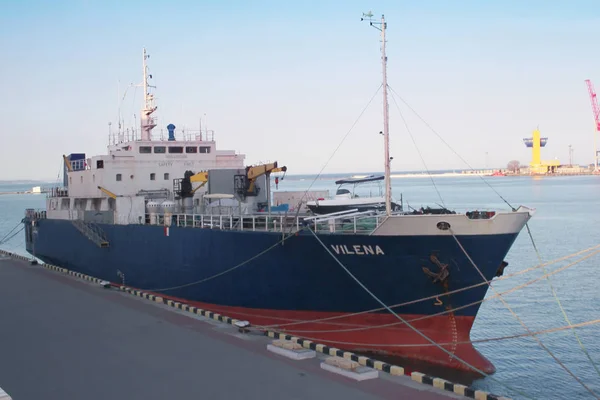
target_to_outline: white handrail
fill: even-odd
[[[342,214],[338,213],[328,216],[321,215],[316,217],[292,216],[275,215],[270,217],[266,215],[237,215],[173,214],[172,217],[177,227],[188,228],[186,227],[215,229],[244,230],[275,232],[283,232],[295,225],[296,231],[300,231],[307,223],[317,232],[337,233],[341,234],[362,233],[370,233],[381,223],[380,218],[376,215],[370,215],[373,211],[354,212],[350,213],[346,211]],[[147,213],[146,223],[152,225],[160,225],[167,224],[171,219],[167,219],[162,215],[156,215],[157,218],[153,219]],[[360,227],[358,222],[365,222],[366,226]],[[249,225],[251,220],[251,229]]]
[[[344,218],[359,216],[359,215],[372,214],[372,211],[364,211],[362,212],[358,212],[349,214],[339,215],[329,217],[325,218],[315,219],[316,222],[323,222],[331,220],[339,219]]]
[[[337,215],[342,215],[358,211],[358,209],[350,209],[348,210],[340,211],[326,214],[322,214],[314,216],[309,217],[305,217],[304,220],[311,221],[309,220],[317,219],[321,217],[327,217]]]

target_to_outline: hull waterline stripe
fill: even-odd
[[[207,318],[233,325],[240,320],[202,309],[164,297],[125,286],[116,284],[64,268],[44,263],[39,265],[48,270],[73,276],[80,279],[100,284],[106,287],[112,286],[126,293],[152,301],[170,306],[174,308]],[[386,363],[353,353],[290,335],[270,330],[264,330],[264,335],[270,338],[295,342],[305,348],[317,351],[323,354],[340,357],[354,361],[362,365],[396,376],[405,376],[405,369],[399,366]],[[412,372],[410,376],[412,380],[432,387],[462,395],[469,398],[488,400],[511,400],[507,398],[471,388],[417,372]],[[34,259],[5,251],[0,249],[0,253],[15,259],[32,263]]]

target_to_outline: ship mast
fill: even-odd
[[[366,19],[369,21],[371,26],[381,31],[381,38],[382,44],[381,48],[382,56],[382,66],[383,80],[382,84],[383,88],[383,118],[384,154],[384,167],[385,189],[385,198],[386,214],[387,216],[391,215],[391,191],[390,168],[389,141],[389,113],[387,75],[386,39],[386,31],[387,25],[383,14],[380,22],[372,22],[373,13],[369,12],[367,13],[363,13],[362,21]]]
[[[148,74],[147,60],[149,57],[144,47],[143,52],[143,81],[142,85],[144,92],[144,105],[143,105],[141,121],[142,140],[149,141],[151,140],[151,131],[157,125],[154,119],[151,115],[157,108],[154,103],[154,95],[149,92],[149,88],[156,88],[153,86],[149,85],[148,80],[153,76]]]

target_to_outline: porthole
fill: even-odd
[[[448,222],[444,221],[441,221],[437,223],[437,228],[441,230],[449,230],[451,226],[450,225]]]

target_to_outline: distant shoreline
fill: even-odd
[[[29,190],[27,191],[8,191],[4,192],[0,191],[0,195],[7,195],[24,194],[43,194],[40,192],[34,193],[33,191]]]
[[[432,177],[437,178],[477,177],[488,177],[492,178],[515,177],[555,177],[599,175],[594,173],[591,171],[567,173],[539,174],[520,173],[516,174],[510,173],[505,173],[502,175],[495,175],[491,172],[485,171],[487,172],[438,172],[428,173],[424,172],[412,173],[392,173],[389,178],[394,179],[428,178]],[[384,175],[379,173],[375,174],[341,174],[337,175],[329,174],[320,176],[318,180],[334,180],[347,177],[359,178],[371,175]],[[314,179],[317,175],[299,175],[288,175],[290,180],[307,180]]]
[[[450,171],[433,171],[429,173],[423,171],[391,173],[390,178],[395,179],[428,178],[486,177],[500,178],[505,177],[553,177],[576,176],[585,176],[600,175],[591,170],[567,172],[567,171],[557,173],[543,174],[516,173],[508,173],[503,169],[488,170],[483,170],[452,172]],[[288,179],[301,181],[315,179],[317,176],[319,180],[335,180],[350,177],[358,178],[373,175],[384,175],[381,173],[366,172],[368,173],[330,173],[318,175],[316,174],[291,174],[287,175]],[[21,185],[51,183],[46,181],[20,181],[10,180],[4,181],[0,180],[0,185]],[[0,191],[0,195],[37,194],[43,194],[44,190],[37,192],[30,190],[4,191]],[[501,173],[501,175],[494,175],[494,173]],[[50,185],[55,186],[56,183]]]

